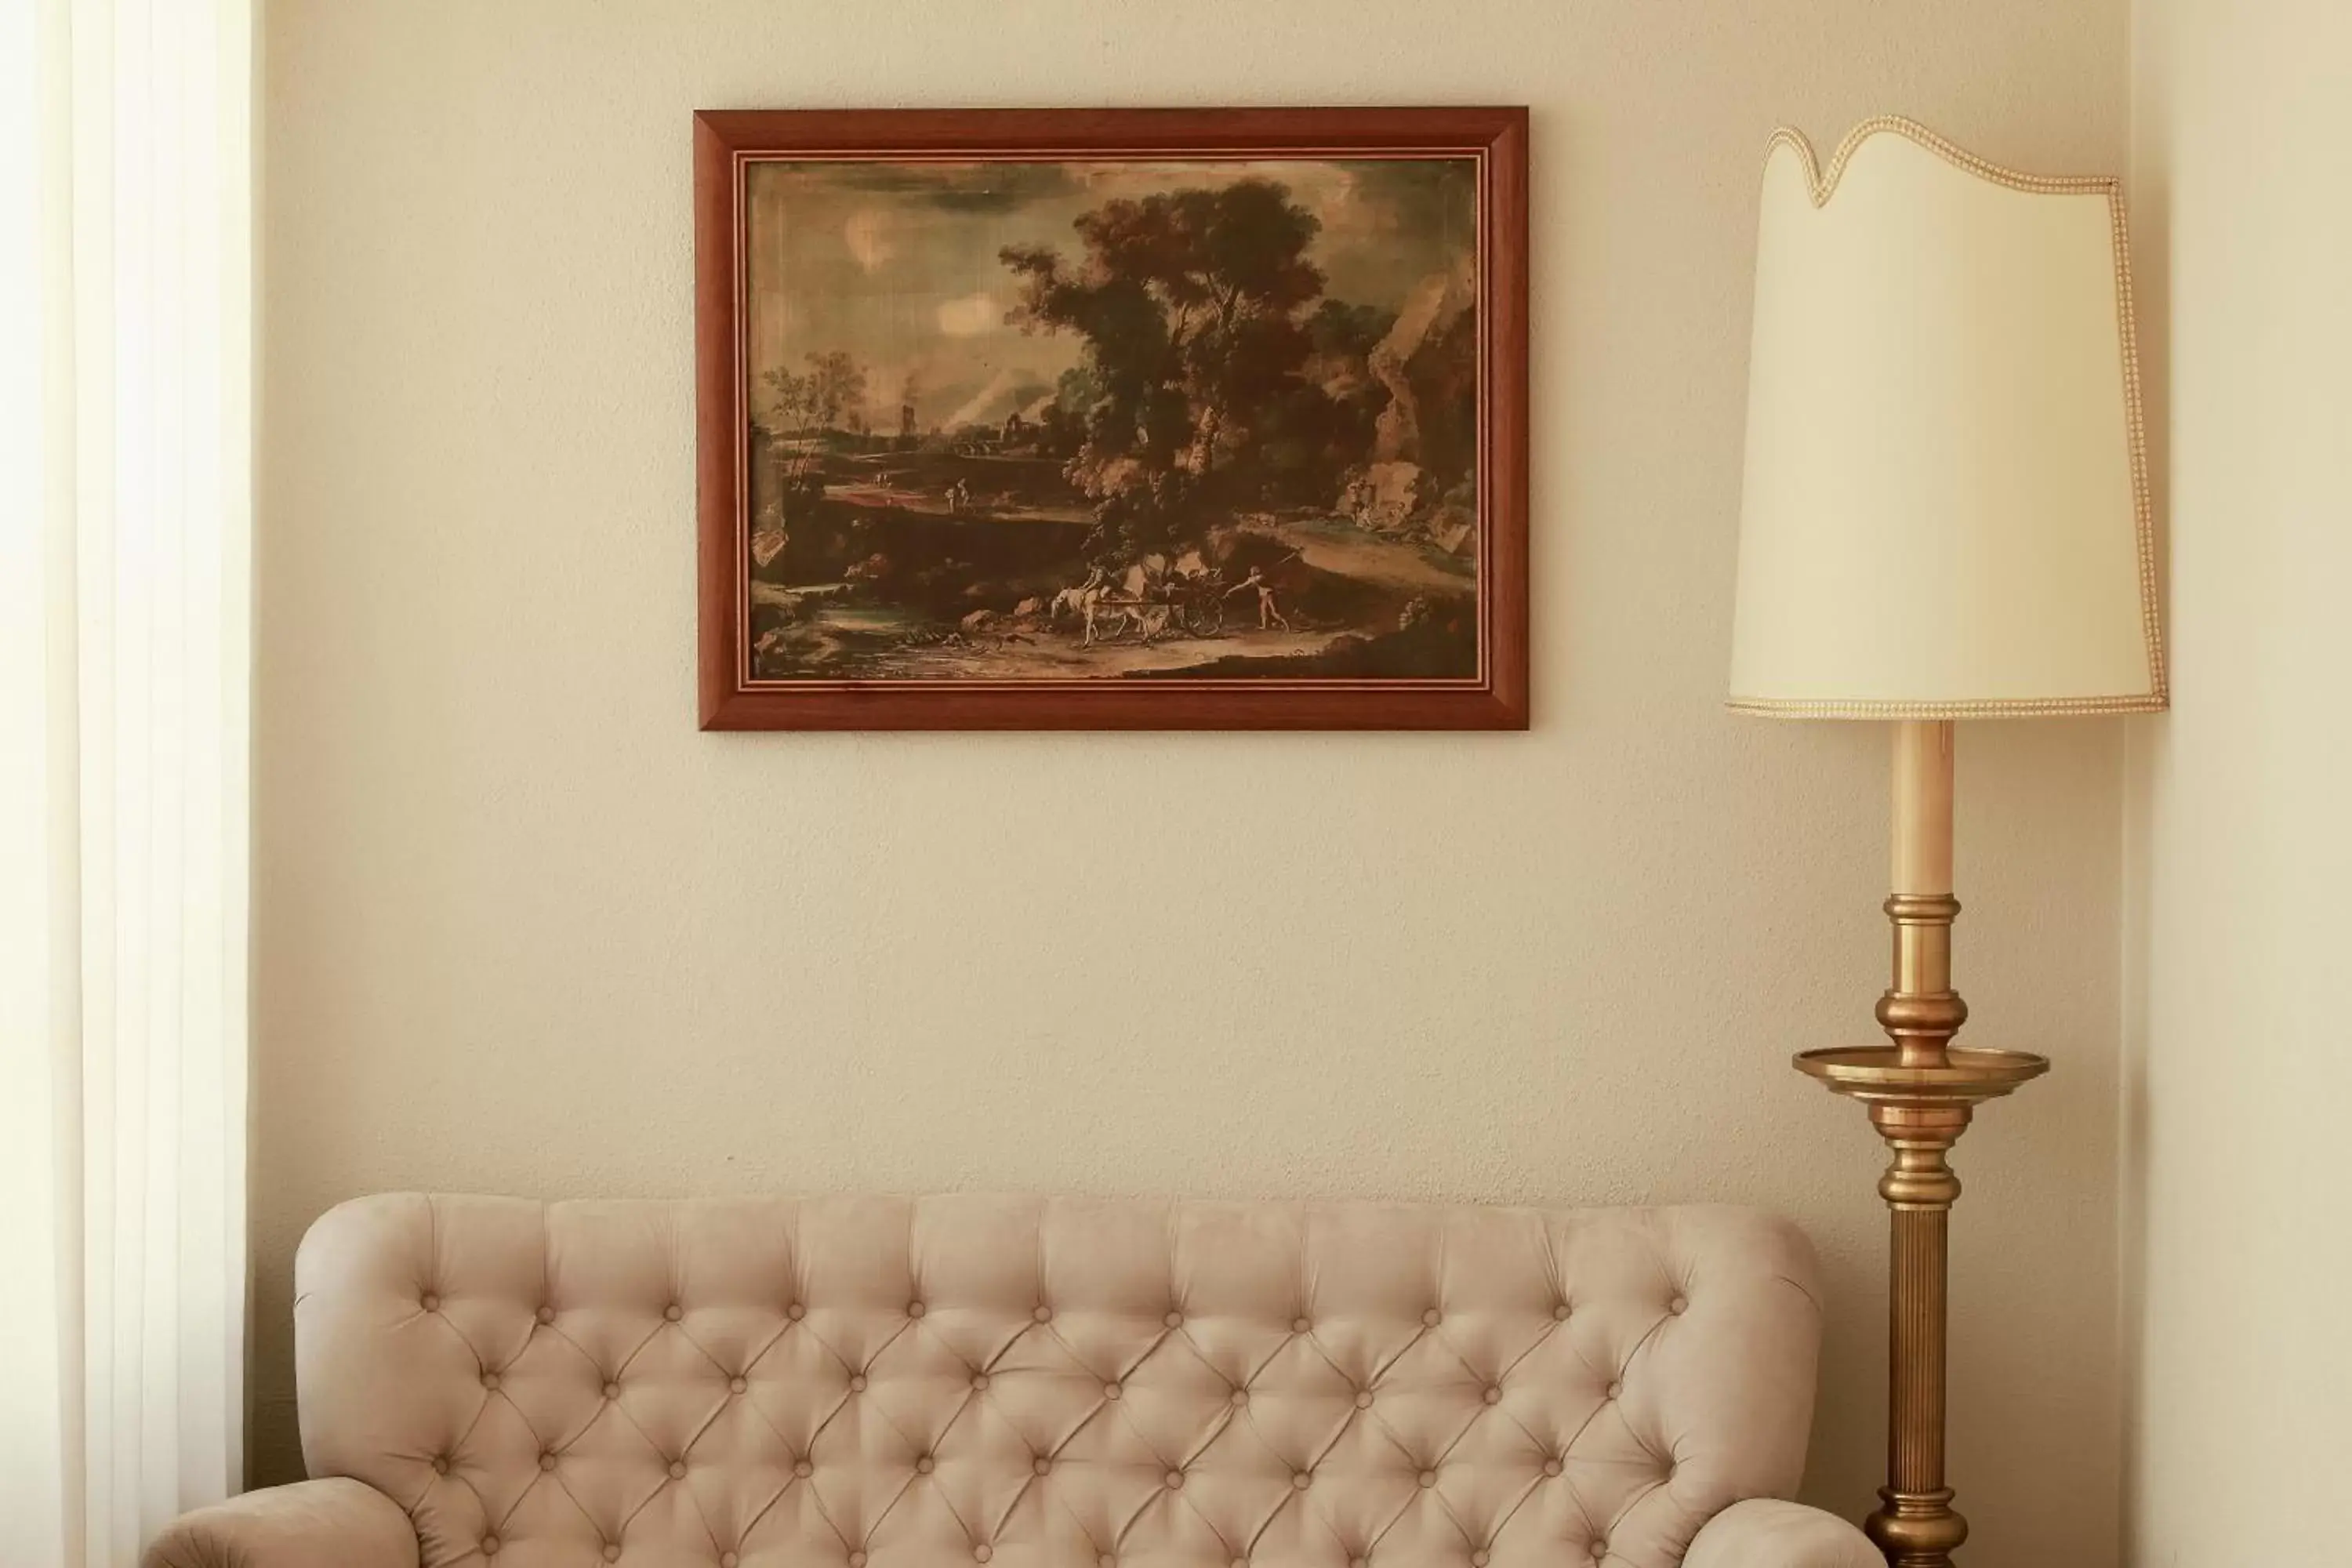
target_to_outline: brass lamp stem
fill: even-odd
[[[1871,1118],[1895,1156],[1878,1188],[1889,1207],[1893,1268],[1890,1295],[1888,1480],[1864,1529],[1892,1563],[1910,1568],[1946,1564],[1969,1532],[1944,1478],[1948,1217],[1961,1187],[1945,1158],[1971,1119],[1971,1106],[1963,1101],[1932,1106],[1872,1105]],[[1953,724],[1949,721],[1901,721],[1895,727],[1893,761],[1891,894],[1885,906],[1893,926],[1892,982],[1875,1011],[1905,1067],[1948,1068],[1949,1044],[1967,1016],[1966,1005],[1951,987],[1951,934],[1959,906],[1952,892]]]
[[[1895,724],[1892,780],[1891,895],[1885,907],[1893,925],[1892,982],[1876,1012],[1906,1065],[1937,1066],[1948,1063],[1948,1045],[1966,1018],[1966,1006],[1950,986],[1951,928],[1960,907],[1953,897],[1953,725],[1950,721],[1912,721]]]
[[[1895,1568],[1947,1568],[1969,1532],[1944,1475],[1948,1218],[1961,1188],[1946,1158],[1970,1121],[1974,1104],[2006,1093],[2048,1068],[2045,1059],[2026,1053],[1954,1047],[1951,1042],[1969,1015],[1951,985],[1951,930],[1960,906],[1952,895],[1953,724],[1907,721],[1895,725],[1893,774],[1892,891],[1885,907],[1893,927],[1892,982],[1875,1009],[1890,1046],[1802,1053],[1795,1064],[1835,1091],[1862,1101],[1894,1157],[1877,1186],[1891,1213],[1888,1479],[1864,1530]]]

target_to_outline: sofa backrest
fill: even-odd
[[[946,1196],[550,1203],[399,1194],[345,1203],[312,1226],[296,1263],[301,1440],[310,1475],[354,1477],[395,1499],[417,1525],[425,1568],[475,1562],[486,1568],[933,1568],[970,1562],[1006,1568],[1563,1566],[1672,1568],[1702,1522],[1738,1499],[1790,1493],[1801,1475],[1813,1395],[1818,1326],[1812,1250],[1787,1221],[1731,1207],[1564,1210]]]

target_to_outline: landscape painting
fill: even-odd
[[[1119,723],[1150,722],[1152,692],[1493,691],[1496,678],[1496,483],[1495,471],[1488,171],[1471,149],[1091,156],[751,154],[737,163],[733,677],[742,692],[1037,692],[1119,689]],[[887,724],[888,708],[869,701],[856,710]]]

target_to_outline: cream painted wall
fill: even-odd
[[[1884,963],[1884,733],[1871,727],[1780,726],[1722,713],[1757,181],[1765,136],[1784,117],[1827,142],[1872,111],[1905,110],[2007,163],[2063,171],[2120,168],[2126,137],[2124,0],[1321,0],[972,5],[272,0],[267,37],[266,388],[259,629],[256,1194],[258,1471],[293,1471],[288,1269],[306,1223],[346,1194],[417,1185],[543,1194],[935,1186],[1552,1201],[1740,1199],[1799,1215],[1823,1247],[1834,1299],[1811,1496],[1858,1515],[1879,1478],[1882,1158],[1860,1118],[1787,1069],[1791,1049],[1868,1037]],[[1535,107],[1536,726],[1527,736],[709,736],[693,729],[688,113],[698,105],[1524,100]],[[2120,729],[2058,723],[1972,726],[1962,740],[1963,971],[1981,1039],[2048,1050],[2053,1078],[1986,1116],[1961,1151],[1954,1467],[1986,1563],[2102,1568],[2116,1553],[2115,1188]]]
[[[2352,1354],[2342,1308],[2352,1289],[2352,1186],[2341,1158],[2352,1099],[2344,984],[2352,969],[2352,696],[2347,695],[2345,584],[2351,580],[2352,304],[2345,287],[2352,237],[2352,12],[2337,0],[2139,0],[2135,20],[2135,188],[2147,323],[2168,409],[2174,710],[2133,727],[2126,937],[2126,1232],[2130,1252],[2127,1540],[2142,1568],[2344,1562],[2340,1498],[2352,1468]]]

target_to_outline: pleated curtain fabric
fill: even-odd
[[[179,1510],[233,1492],[242,1481],[252,428],[254,26],[250,0],[0,0],[0,1563],[10,1568],[119,1568]]]

